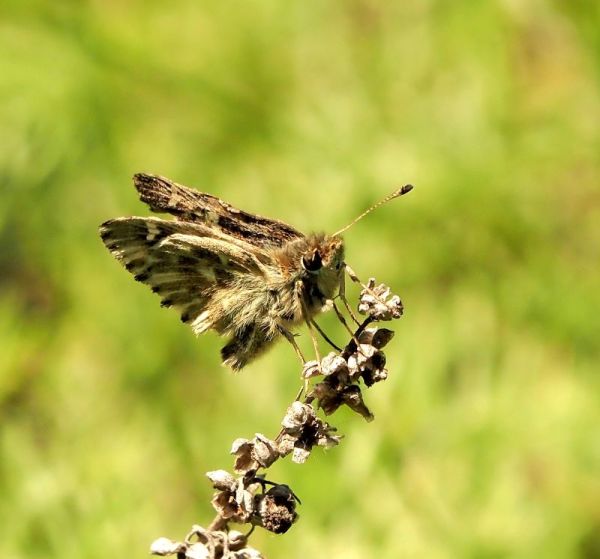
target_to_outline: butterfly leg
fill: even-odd
[[[350,327],[349,326],[343,314],[334,302],[333,304],[333,308],[335,312],[338,319],[346,329],[351,336],[354,337],[354,333]]]
[[[339,295],[341,299],[349,314],[356,324],[360,326],[360,322],[354,314],[348,301],[346,297],[345,288],[345,275],[342,275],[340,282]],[[351,279],[356,282],[360,284],[360,281],[351,268],[346,264],[344,264],[346,271]]]
[[[346,272],[350,278],[353,282],[358,283],[362,285],[362,283],[356,274],[353,270],[348,264],[344,262],[344,267]]]
[[[296,342],[294,334],[279,324],[277,327],[279,331],[286,339],[292,346],[296,354],[300,360],[303,366],[307,362],[302,352]]]
[[[286,339],[292,346],[296,354],[300,360],[303,367],[307,361],[306,360],[302,352],[296,342],[294,334],[284,327],[278,324],[277,329]],[[308,393],[308,379],[305,379],[294,400],[299,400],[303,393]]]
[[[315,354],[317,362],[318,361],[320,365],[321,358],[318,346],[318,342],[314,332],[313,325],[310,315],[306,306],[305,299],[303,291],[303,285],[301,281],[296,282],[296,294],[301,305],[302,315],[309,331]]]
[[[342,351],[342,348],[338,347],[325,333],[314,319],[309,320],[312,324],[321,335],[326,342],[337,351],[340,352]]]
[[[305,313],[305,321],[310,335],[314,350],[316,358],[319,363],[321,362],[321,358],[318,346],[318,341],[315,334],[312,321],[306,317]]]

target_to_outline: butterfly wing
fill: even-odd
[[[178,184],[163,177],[140,173],[134,176],[134,184],[140,195],[140,199],[149,206],[152,211],[160,213],[169,213],[184,222],[204,224],[234,238],[240,239],[257,247],[270,248],[280,247],[290,241],[304,237],[304,235],[283,222],[259,216],[239,210],[216,197]]]
[[[190,324],[197,334],[213,327],[219,331],[218,323],[221,319],[218,307],[211,304],[214,294],[226,289],[236,281],[239,276],[249,274],[260,277],[264,274],[264,268],[255,255],[255,250],[245,250],[240,242],[232,243],[209,227],[185,222],[164,220],[157,218],[128,217],[109,220],[100,226],[100,235],[107,248],[134,276],[136,280],[146,284],[161,297],[161,306],[174,307],[180,312],[182,321]]]

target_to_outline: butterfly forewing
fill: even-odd
[[[292,240],[302,238],[304,235],[285,223],[277,220],[261,217],[235,208],[216,197],[183,186],[163,177],[139,173],[134,176],[134,183],[142,201],[148,205],[152,211],[160,213],[170,213],[181,221],[205,224],[229,236],[240,239],[257,247],[270,248],[280,247]]]

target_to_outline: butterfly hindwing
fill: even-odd
[[[101,225],[101,238],[109,250],[137,280],[147,285],[161,297],[161,306],[174,307],[180,312],[182,321],[190,324],[197,334],[219,323],[218,307],[210,304],[214,294],[225,289],[243,274],[262,275],[262,266],[253,254],[221,238],[214,237],[210,228],[188,223],[151,218],[131,217],[110,220]]]

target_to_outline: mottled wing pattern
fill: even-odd
[[[218,236],[209,227],[177,221],[168,221],[157,218],[128,217],[109,220],[101,225],[100,232],[102,240],[111,253],[133,274],[136,280],[146,284],[161,297],[161,306],[174,307],[181,313],[181,321],[190,324],[197,334],[215,326],[214,321],[219,317],[210,317],[208,309],[214,293],[227,287],[241,274],[262,275],[264,269],[252,253]]]
[[[292,240],[301,238],[305,235],[283,222],[258,216],[235,208],[216,197],[183,186],[163,177],[139,173],[134,176],[134,184],[140,195],[140,199],[149,206],[152,211],[160,213],[170,213],[183,222],[201,223],[217,229],[223,233],[239,239],[258,247],[268,248],[280,247]]]

